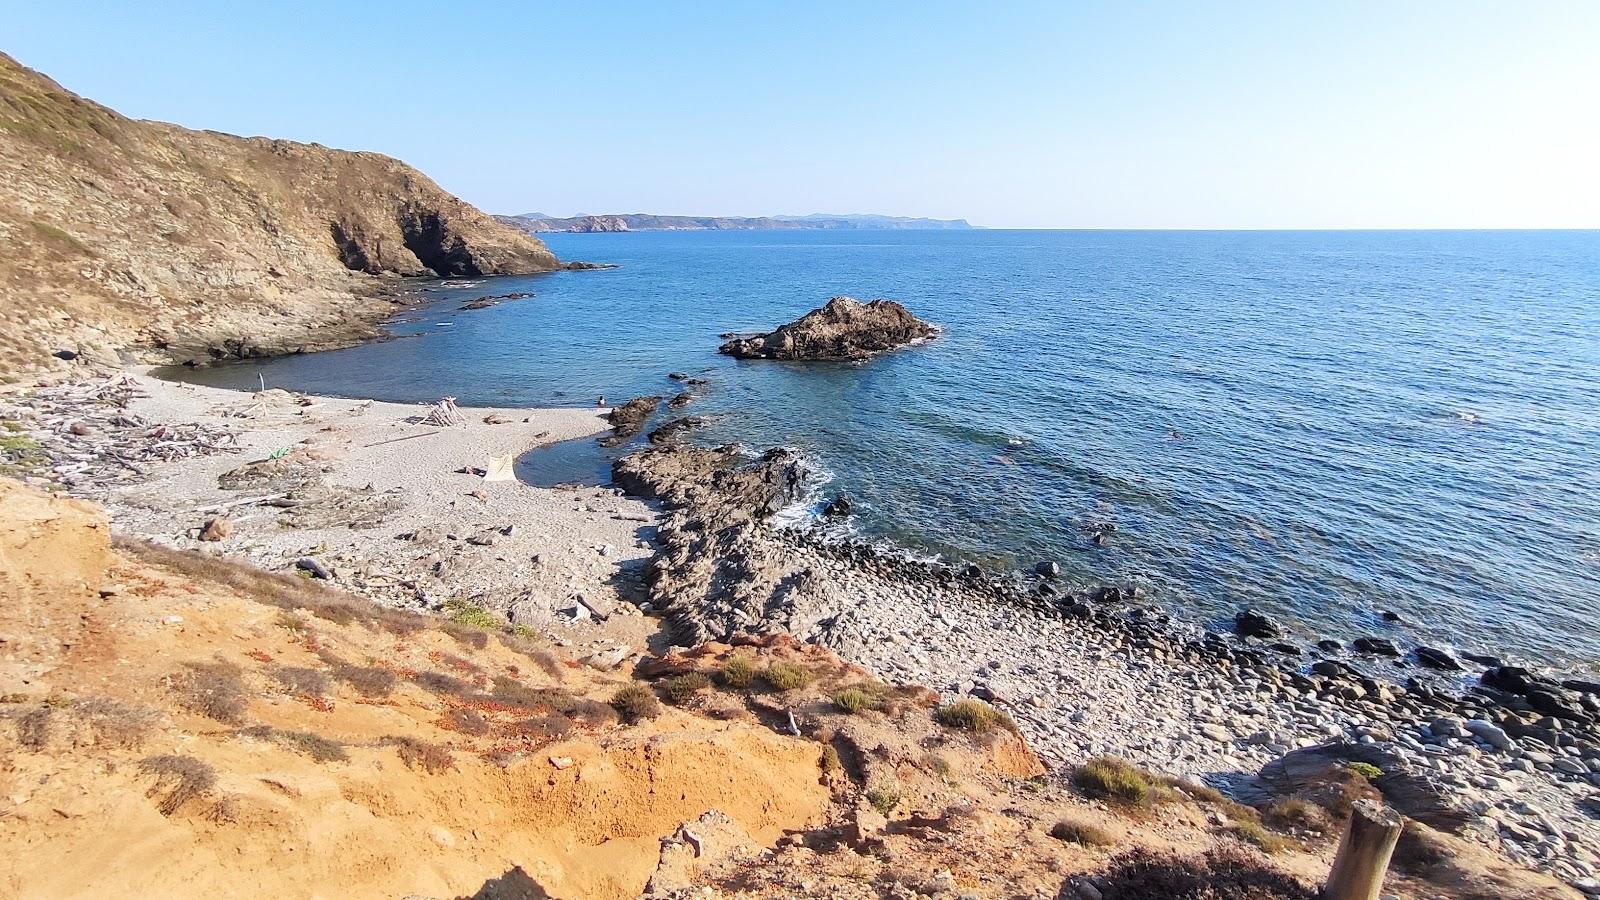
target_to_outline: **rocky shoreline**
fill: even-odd
[[[789,450],[773,449],[752,460],[736,447],[709,448],[653,447],[617,462],[615,482],[632,494],[660,502],[666,514],[645,579],[652,606],[665,617],[676,641],[691,644],[744,632],[786,631],[826,646],[886,677],[996,702],[1013,712],[1042,758],[1060,766],[1099,754],[1122,755],[1171,774],[1199,779],[1249,801],[1282,792],[1264,772],[1304,769],[1307,759],[1382,766],[1376,784],[1390,802],[1423,822],[1471,836],[1519,861],[1595,891],[1600,837],[1600,743],[1593,714],[1600,685],[1570,681],[1564,685],[1511,666],[1491,665],[1469,688],[1418,663],[1399,680],[1364,674],[1344,648],[1323,644],[1317,660],[1271,636],[1201,632],[1120,587],[1069,593],[1045,575],[1033,579],[927,562],[867,542],[835,540],[814,528],[772,529],[766,520],[805,493],[806,461]]]
[[[659,509],[597,489],[565,491],[483,481],[482,458],[603,430],[602,410],[465,410],[466,425],[440,429],[422,425],[426,408],[266,392],[254,395],[164,383],[114,380],[8,398],[2,415],[36,442],[31,470],[61,488],[106,502],[119,530],[182,546],[241,554],[269,569],[299,568],[310,557],[340,586],[394,606],[456,613],[471,609],[549,633],[599,665],[620,665],[655,640],[656,616],[674,643],[695,644],[751,633],[785,633],[826,646],[891,681],[930,685],[949,698],[970,694],[1010,711],[1032,746],[1059,773],[1093,755],[1110,754],[1253,801],[1282,793],[1285,780],[1317,763],[1376,765],[1375,787],[1404,813],[1494,847],[1513,860],[1600,892],[1600,747],[1588,714],[1594,694],[1503,666],[1464,694],[1418,666],[1407,684],[1363,674],[1345,663],[1325,668],[1271,648],[1275,639],[1204,633],[1183,625],[1127,590],[1070,593],[1049,577],[993,574],[931,563],[815,530],[773,527],[773,517],[812,489],[805,458],[780,448],[753,459],[738,447],[702,448],[665,440],[617,462],[616,484]],[[226,533],[206,535],[216,518],[231,520]]]

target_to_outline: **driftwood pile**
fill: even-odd
[[[0,400],[0,471],[40,485],[60,485],[79,495],[99,497],[115,486],[135,482],[147,475],[150,464],[238,451],[236,432],[225,428],[195,423],[151,425],[127,410],[131,402],[146,395],[132,376],[119,375],[105,382],[54,385],[20,396]]]

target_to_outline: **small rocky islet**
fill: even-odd
[[[802,361],[857,361],[907,345],[926,340],[938,333],[936,327],[919,319],[901,304],[891,300],[879,299],[864,303],[847,296],[835,296],[826,305],[768,333],[746,337],[736,337],[719,346],[719,352],[740,359],[764,359]]]

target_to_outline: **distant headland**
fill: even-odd
[[[555,232],[609,232],[687,230],[769,230],[792,229],[827,230],[965,230],[974,228],[964,219],[952,220],[867,214],[817,214],[793,216],[735,217],[729,216],[705,217],[646,214],[642,213],[622,214],[584,215],[561,218],[538,213],[526,213],[512,216],[495,216],[499,221],[519,228],[531,234]]]

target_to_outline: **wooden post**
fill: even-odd
[[[1374,800],[1362,800],[1353,804],[1351,820],[1340,844],[1323,893],[1324,900],[1377,900],[1388,865],[1403,827],[1403,816]]]

